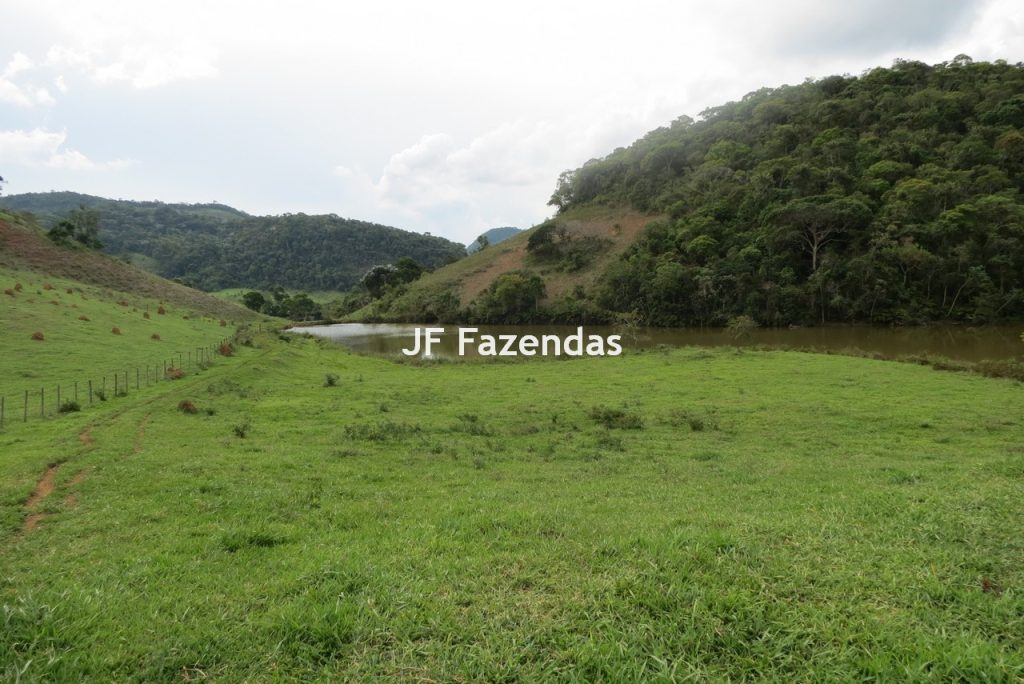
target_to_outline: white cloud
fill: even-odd
[[[30,84],[19,85],[13,78],[36,67],[34,63],[28,56],[21,52],[16,51],[0,74],[0,102],[7,102],[23,107],[31,107],[37,105],[51,105],[56,102],[47,89]]]
[[[44,167],[56,169],[79,170],[95,170],[123,168],[134,164],[134,161],[119,159],[106,162],[95,162],[80,152],[64,145],[67,137],[66,132],[54,132],[37,128],[30,131],[18,130],[0,130],[0,156],[6,163],[31,167]]]
[[[77,69],[101,83],[127,82],[140,89],[162,86],[176,81],[211,78],[219,74],[216,62],[219,54],[217,49],[210,46],[194,43],[166,44],[140,43],[129,43],[121,46],[115,50],[91,49],[61,44],[51,46],[47,53],[46,64],[50,66]]]

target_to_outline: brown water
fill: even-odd
[[[932,354],[965,361],[1024,359],[1024,343],[1020,338],[1024,325],[975,327],[939,326],[916,328],[882,328],[867,326],[831,326],[785,329],[758,329],[739,339],[722,329],[683,329],[641,328],[628,332],[608,326],[584,326],[584,334],[612,335],[621,333],[623,348],[652,348],[660,346],[755,346],[811,348],[834,351],[855,350],[881,355],[888,358],[920,354]],[[295,327],[291,330],[328,338],[358,352],[384,356],[399,355],[402,349],[413,347],[415,329],[429,326],[408,324],[339,324],[326,326]],[[483,334],[549,335],[556,334],[563,338],[577,332],[576,326],[527,325],[517,326],[481,326],[477,329],[476,338]],[[433,326],[446,328],[439,344],[433,347],[434,356],[452,358],[458,357],[458,325]]]

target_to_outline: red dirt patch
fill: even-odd
[[[54,464],[49,467],[37,484],[35,489],[25,504],[25,508],[30,512],[26,518],[23,527],[23,532],[29,532],[35,528],[45,515],[35,510],[55,489],[54,483],[56,474],[61,464]]]
[[[546,290],[546,298],[550,300],[571,292],[579,285],[588,285],[616,258],[633,244],[646,225],[657,217],[632,211],[610,211],[606,214],[580,219],[555,219],[575,238],[589,237],[606,240],[611,244],[589,267],[578,273],[565,273],[549,272],[543,274]],[[503,243],[490,247],[496,254],[478,270],[463,278],[459,286],[460,299],[465,304],[475,299],[501,274],[520,269],[527,265],[526,240],[519,240],[513,246]]]

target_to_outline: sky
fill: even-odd
[[[907,0],[646,1],[455,1],[219,0],[0,0],[0,175],[7,180],[3,194],[68,190],[116,198],[178,202],[222,202],[254,214],[331,213],[468,242],[492,226],[530,227],[553,213],[547,204],[559,173],[631,143],[648,131],[759,89],[835,74],[857,74],[900,58],[939,63],[964,53],[978,60],[1024,61],[1024,4],[1016,0]]]

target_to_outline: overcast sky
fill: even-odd
[[[334,213],[468,242],[486,228],[505,225],[527,227],[551,214],[547,203],[559,172],[628,144],[647,131],[760,88],[838,73],[856,74],[899,57],[937,63],[965,52],[976,59],[1024,60],[1024,2],[907,0],[731,2],[533,2],[348,2],[343,0],[239,1],[0,0],[0,175],[8,180],[4,194],[65,189],[117,198],[226,203],[252,213]]]

